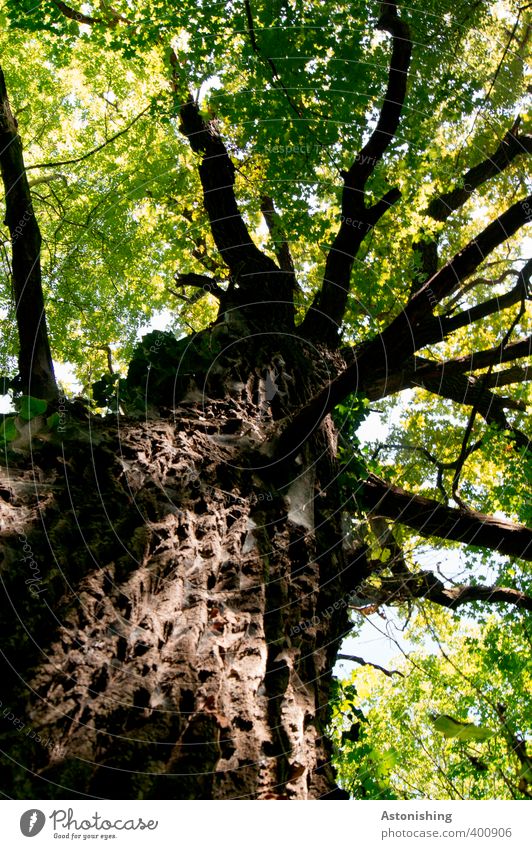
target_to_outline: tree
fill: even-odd
[[[527,752],[526,736],[529,732],[527,692],[530,688],[525,630],[507,614],[503,622],[491,613],[481,624],[469,622],[464,634],[457,636],[457,623],[447,614],[438,622],[424,612],[414,618],[410,629],[413,639],[428,629],[442,636],[432,653],[415,651],[384,676],[382,672],[368,667],[355,670],[350,679],[339,687],[333,727],[341,782],[358,798],[517,799],[530,798],[530,756]],[[457,720],[457,714],[470,720]]]
[[[532,137],[525,131],[523,60],[529,28],[522,9],[509,3],[493,14],[487,4],[406,11],[394,3],[321,4],[228,3],[216,8],[166,2],[67,4],[5,1],[3,9],[13,59],[1,80],[2,171],[11,257],[4,258],[19,336],[7,340],[2,353],[15,408],[1,426],[6,464],[2,486],[4,678],[9,698],[4,739],[6,783],[18,797],[251,798],[347,798],[336,786],[327,731],[333,664],[351,623],[349,610],[422,600],[454,610],[474,602],[530,610],[532,599],[519,565],[532,558],[532,531],[525,525],[527,358],[526,304],[532,261],[521,255],[520,231],[530,221],[532,202],[522,188]],[[442,549],[458,544],[504,555],[500,582],[451,585],[416,564],[414,544],[421,536]],[[397,433],[371,450],[359,444],[356,430],[377,401],[388,409],[415,388]],[[74,365],[83,387],[81,399],[69,401],[56,382],[50,353]],[[183,304],[173,329],[136,336],[155,311],[177,300]],[[22,50],[34,74],[15,64]],[[459,61],[474,51],[475,69]]]

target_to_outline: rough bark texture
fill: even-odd
[[[354,586],[356,563],[346,570],[335,506],[334,447],[330,425],[324,424],[309,447],[288,464],[258,471],[242,461],[243,449],[259,443],[271,422],[271,406],[260,400],[264,378],[254,375],[232,400],[184,401],[169,418],[140,423],[120,421],[120,430],[112,432],[108,423],[92,420],[90,434],[64,439],[63,450],[50,444],[34,445],[34,470],[26,472],[27,460],[5,471],[1,489],[4,599],[1,616],[5,652],[2,659],[3,702],[10,714],[3,717],[4,783],[21,797],[188,798],[319,798],[345,795],[336,790],[325,731],[331,671],[341,636],[346,632],[348,591]]]

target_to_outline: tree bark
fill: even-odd
[[[19,340],[19,369],[23,392],[49,400],[56,398],[58,392],[55,379],[46,323],[40,261],[41,235],[34,211],[23,159],[22,144],[8,98],[3,72],[0,67],[0,167],[5,193],[6,212],[5,221],[10,233],[12,249],[12,281]]]
[[[271,408],[253,403],[265,379],[256,376],[231,399],[183,400],[171,418],[145,423],[126,421],[114,433],[108,421],[93,420],[84,430],[73,422],[61,448],[33,445],[33,473],[26,472],[23,457],[1,484],[4,601],[1,606],[3,705],[4,784],[23,798],[281,798],[286,799],[347,798],[335,785],[330,746],[325,734],[332,669],[340,642],[348,627],[348,592],[356,584],[356,564],[346,569],[336,504],[334,444],[325,425],[294,462],[259,472],[243,460],[242,447],[262,439],[271,421]]]

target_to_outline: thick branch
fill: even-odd
[[[493,154],[466,172],[461,178],[457,187],[434,198],[429,204],[426,210],[427,215],[438,221],[443,222],[455,211],[465,204],[473,192],[490,179],[505,170],[520,155],[532,153],[532,136],[518,134],[519,119],[506,134]]]
[[[78,23],[89,25],[99,24],[105,22],[103,18],[96,18],[79,12],[60,0],[53,0],[53,4],[65,17]]]
[[[411,357],[402,363],[402,367],[392,371],[388,364],[394,361],[392,354],[389,358],[383,344],[383,335],[355,351],[351,352],[352,362],[330,383],[321,390],[303,407],[296,411],[292,417],[284,422],[278,438],[278,449],[284,456],[298,449],[331,411],[349,395],[355,392],[362,392],[374,401],[397,392],[422,384],[428,389],[460,403],[467,403],[467,398],[473,399],[475,395],[474,379],[470,384],[465,376],[458,388],[457,380],[463,373],[491,365],[528,356],[531,350],[532,337],[460,358],[439,363],[418,357]],[[502,428],[511,430],[519,447],[528,447],[529,441],[525,435],[510,427],[503,414],[504,407],[522,409],[521,405],[490,393],[485,396],[484,412]],[[398,354],[397,358],[401,364],[402,357]]]
[[[235,169],[224,144],[219,134],[214,120],[206,123],[201,116],[196,103],[191,96],[181,107],[181,130],[189,141],[193,151],[202,155],[202,160],[198,170],[203,188],[204,201],[215,243],[224,261],[234,277],[238,279],[241,288],[256,285],[253,274],[271,274],[279,271],[274,262],[256,247],[239,211],[234,192]]]
[[[130,23],[127,19],[123,17],[111,7],[108,3],[101,0],[100,5],[101,10],[104,12],[105,16],[101,18],[90,16],[77,11],[61,0],[52,0],[54,6],[67,18],[81,24],[90,25],[95,25],[102,24],[108,27],[114,27],[121,23]]]
[[[166,289],[180,299],[190,304],[195,303],[209,293],[221,301],[225,294],[225,292],[214,278],[204,275],[193,273],[187,273],[183,274],[177,273],[173,276],[179,288],[183,288],[189,286],[198,290],[191,298],[187,297],[169,287]]]
[[[432,307],[454,291],[459,283],[475,271],[493,250],[517,232],[523,225],[532,221],[532,194],[525,198],[516,202],[489,225],[461,251],[450,260],[426,282],[414,296],[405,310],[414,325],[427,312],[427,306]]]
[[[529,366],[519,367],[521,366],[516,366],[493,373],[487,377],[486,384],[487,387],[496,387],[520,383],[532,380],[532,368]]]
[[[362,495],[366,508],[376,514],[395,520],[412,528],[424,536],[440,538],[491,549],[503,554],[527,560],[532,560],[532,530],[524,526],[483,514],[449,507],[431,499],[409,493],[397,486],[390,484],[370,474],[363,486]]]
[[[508,426],[504,411],[505,409],[526,410],[525,403],[511,398],[499,396],[489,391],[484,382],[483,377],[469,376],[461,374],[445,374],[442,367],[432,376],[424,375],[418,375],[417,379],[412,380],[412,385],[422,387],[432,393],[466,406],[474,407],[486,421],[488,424],[493,423],[504,429]]]
[[[495,347],[453,359],[440,362],[426,358],[415,356],[406,361],[400,370],[391,371],[381,378],[373,377],[363,384],[363,391],[371,401],[375,401],[417,385],[425,379],[439,380],[444,375],[452,376],[523,358],[532,354],[532,336],[503,346],[499,345]],[[512,376],[506,373],[519,373],[512,368],[502,372],[493,373],[486,384],[486,388],[510,383],[504,378]],[[527,367],[514,367],[523,373],[523,379],[529,379],[525,374]]]
[[[46,324],[40,261],[41,235],[34,212],[23,159],[22,144],[8,98],[4,74],[0,67],[0,167],[5,193],[6,210],[5,223],[10,231],[12,250],[12,281],[19,340],[19,370],[23,388],[27,394],[48,399],[58,396]]]
[[[511,361],[532,355],[532,335],[503,346],[499,345],[492,348],[481,351],[455,359],[444,361],[442,367],[459,371],[471,371]]]
[[[381,3],[381,13],[377,27],[390,33],[393,41],[387,88],[377,125],[366,144],[356,156],[349,170],[342,173],[344,183],[341,208],[341,224],[327,256],[324,278],[321,290],[316,297],[302,325],[302,333],[334,346],[338,343],[340,329],[347,303],[352,267],[358,251],[364,239],[384,214],[400,197],[399,189],[392,189],[372,207],[367,207],[365,201],[366,183],[396,134],[405,98],[412,47],[408,25],[397,16],[397,3]]]
[[[397,3],[381,3],[381,14],[376,28],[386,31],[392,35],[393,45],[386,93],[377,125],[369,139],[355,159],[345,178],[345,183],[348,190],[346,194],[346,203],[352,193],[361,195],[376,165],[380,161],[396,133],[406,95],[407,77],[411,57],[412,45],[408,25],[400,19],[397,13]]]
[[[285,425],[279,439],[279,449],[287,455],[303,443],[332,409],[350,394],[361,390],[371,379],[380,378],[388,372],[390,363],[399,366],[421,347],[442,340],[442,318],[435,318],[432,313],[433,307],[455,289],[459,282],[475,270],[492,250],[516,232],[524,224],[532,220],[532,196],[517,202],[494,221],[417,291],[403,310],[377,338],[359,347],[353,362],[328,385],[316,394],[306,406],[297,411]],[[520,434],[519,438],[526,444],[526,437]]]

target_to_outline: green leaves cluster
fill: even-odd
[[[211,368],[221,348],[220,343],[207,333],[177,340],[173,333],[162,331],[154,331],[145,335],[135,349],[125,379],[116,374],[105,374],[92,385],[92,398],[97,406],[115,411],[121,409],[129,414],[144,413],[148,407],[170,407],[186,393],[192,379],[201,383]]]
[[[482,625],[460,624],[456,616],[441,611],[428,619],[422,613],[413,621],[409,636],[430,632],[438,638],[433,652],[412,651],[402,660],[391,661],[389,665],[405,675],[386,677],[378,670],[366,667],[356,669],[350,678],[338,684],[332,722],[336,751],[336,762],[342,784],[356,798],[365,798],[364,788],[368,778],[374,781],[376,764],[386,783],[374,788],[374,798],[418,798],[441,799],[525,798],[531,787],[523,781],[530,767],[518,757],[515,740],[522,740],[531,756],[530,697],[532,686],[529,648],[520,615],[490,615]],[[360,734],[352,735],[353,709],[364,715]],[[505,709],[505,721],[501,721],[500,705]]]
[[[12,448],[25,448],[28,440],[33,435],[42,440],[49,440],[56,430],[60,419],[58,412],[52,412],[46,419],[44,415],[48,408],[48,401],[30,396],[23,395],[14,398],[14,405],[17,412],[16,416],[9,415],[4,417],[0,424],[0,449],[5,450]],[[32,422],[33,427],[29,426]]]

